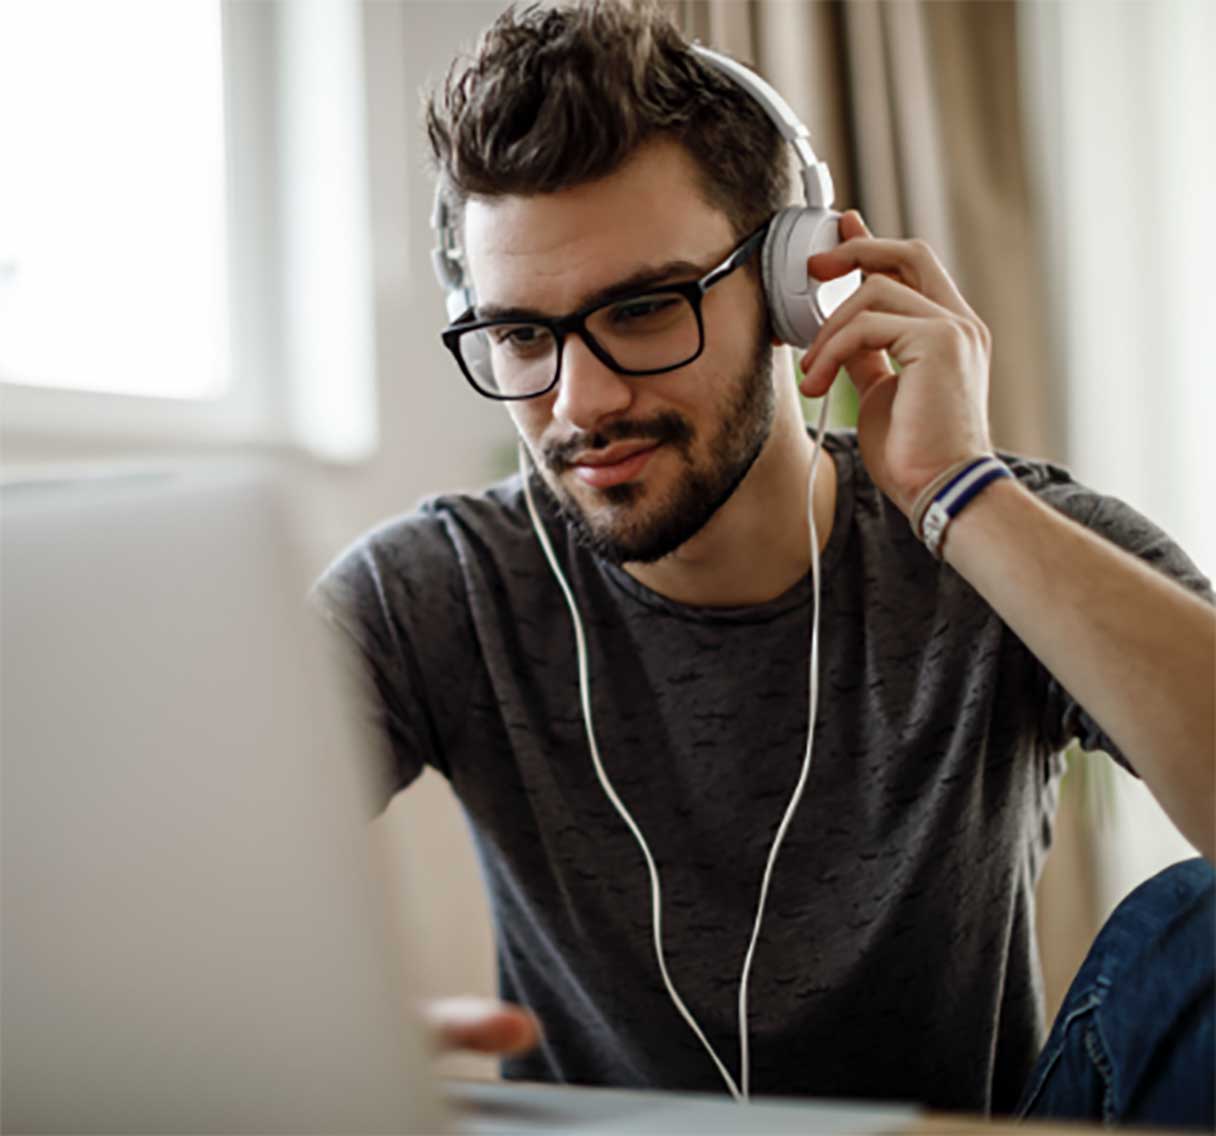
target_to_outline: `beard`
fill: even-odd
[[[762,330],[750,360],[716,413],[717,429],[701,461],[694,454],[696,432],[686,418],[671,410],[644,421],[611,423],[591,433],[542,449],[547,476],[539,479],[579,544],[599,557],[617,565],[628,563],[651,564],[669,555],[698,533],[740,485],[759,455],[771,431],[775,413],[775,399],[772,384],[772,350]],[[575,454],[625,440],[650,440],[672,446],[687,467],[684,475],[663,499],[643,508],[646,487],[634,481],[597,491],[606,515],[590,517],[558,479]]]

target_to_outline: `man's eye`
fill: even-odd
[[[497,325],[490,330],[494,343],[518,353],[524,353],[544,349],[551,340],[546,328],[535,325]]]
[[[536,329],[529,325],[516,326],[512,325],[498,325],[491,330],[495,343],[526,343],[536,336]]]
[[[620,303],[610,309],[610,322],[613,328],[620,331],[633,330],[644,330],[654,327],[664,327],[673,319],[678,317],[685,305],[681,297],[669,295],[641,297]]]

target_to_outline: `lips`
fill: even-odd
[[[649,443],[643,446],[631,445],[614,446],[584,455],[570,464],[576,476],[586,484],[594,488],[605,488],[621,484],[638,477],[660,445],[655,443]]]

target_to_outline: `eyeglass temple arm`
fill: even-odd
[[[732,272],[753,255],[757,247],[762,243],[766,236],[769,228],[769,223],[767,222],[758,229],[720,265],[714,269],[702,279],[702,291],[709,289],[721,279]]]

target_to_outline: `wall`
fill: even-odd
[[[439,77],[457,51],[470,45],[504,4],[467,0],[459,3],[364,4],[368,102],[368,123],[376,308],[377,368],[380,379],[381,452],[363,468],[333,473],[323,484],[324,539],[331,553],[382,518],[409,508],[420,496],[438,491],[478,487],[495,474],[499,457],[512,436],[502,409],[470,391],[438,337],[446,318],[428,258],[433,242],[429,226],[432,187],[420,119],[418,89]],[[484,895],[465,823],[443,779],[430,773],[407,793],[400,795],[376,828],[403,902],[399,910],[419,913],[409,936],[419,955],[424,994],[493,993],[492,940]],[[490,1059],[449,1057],[444,1070],[454,1075],[493,1076],[497,1067]]]

